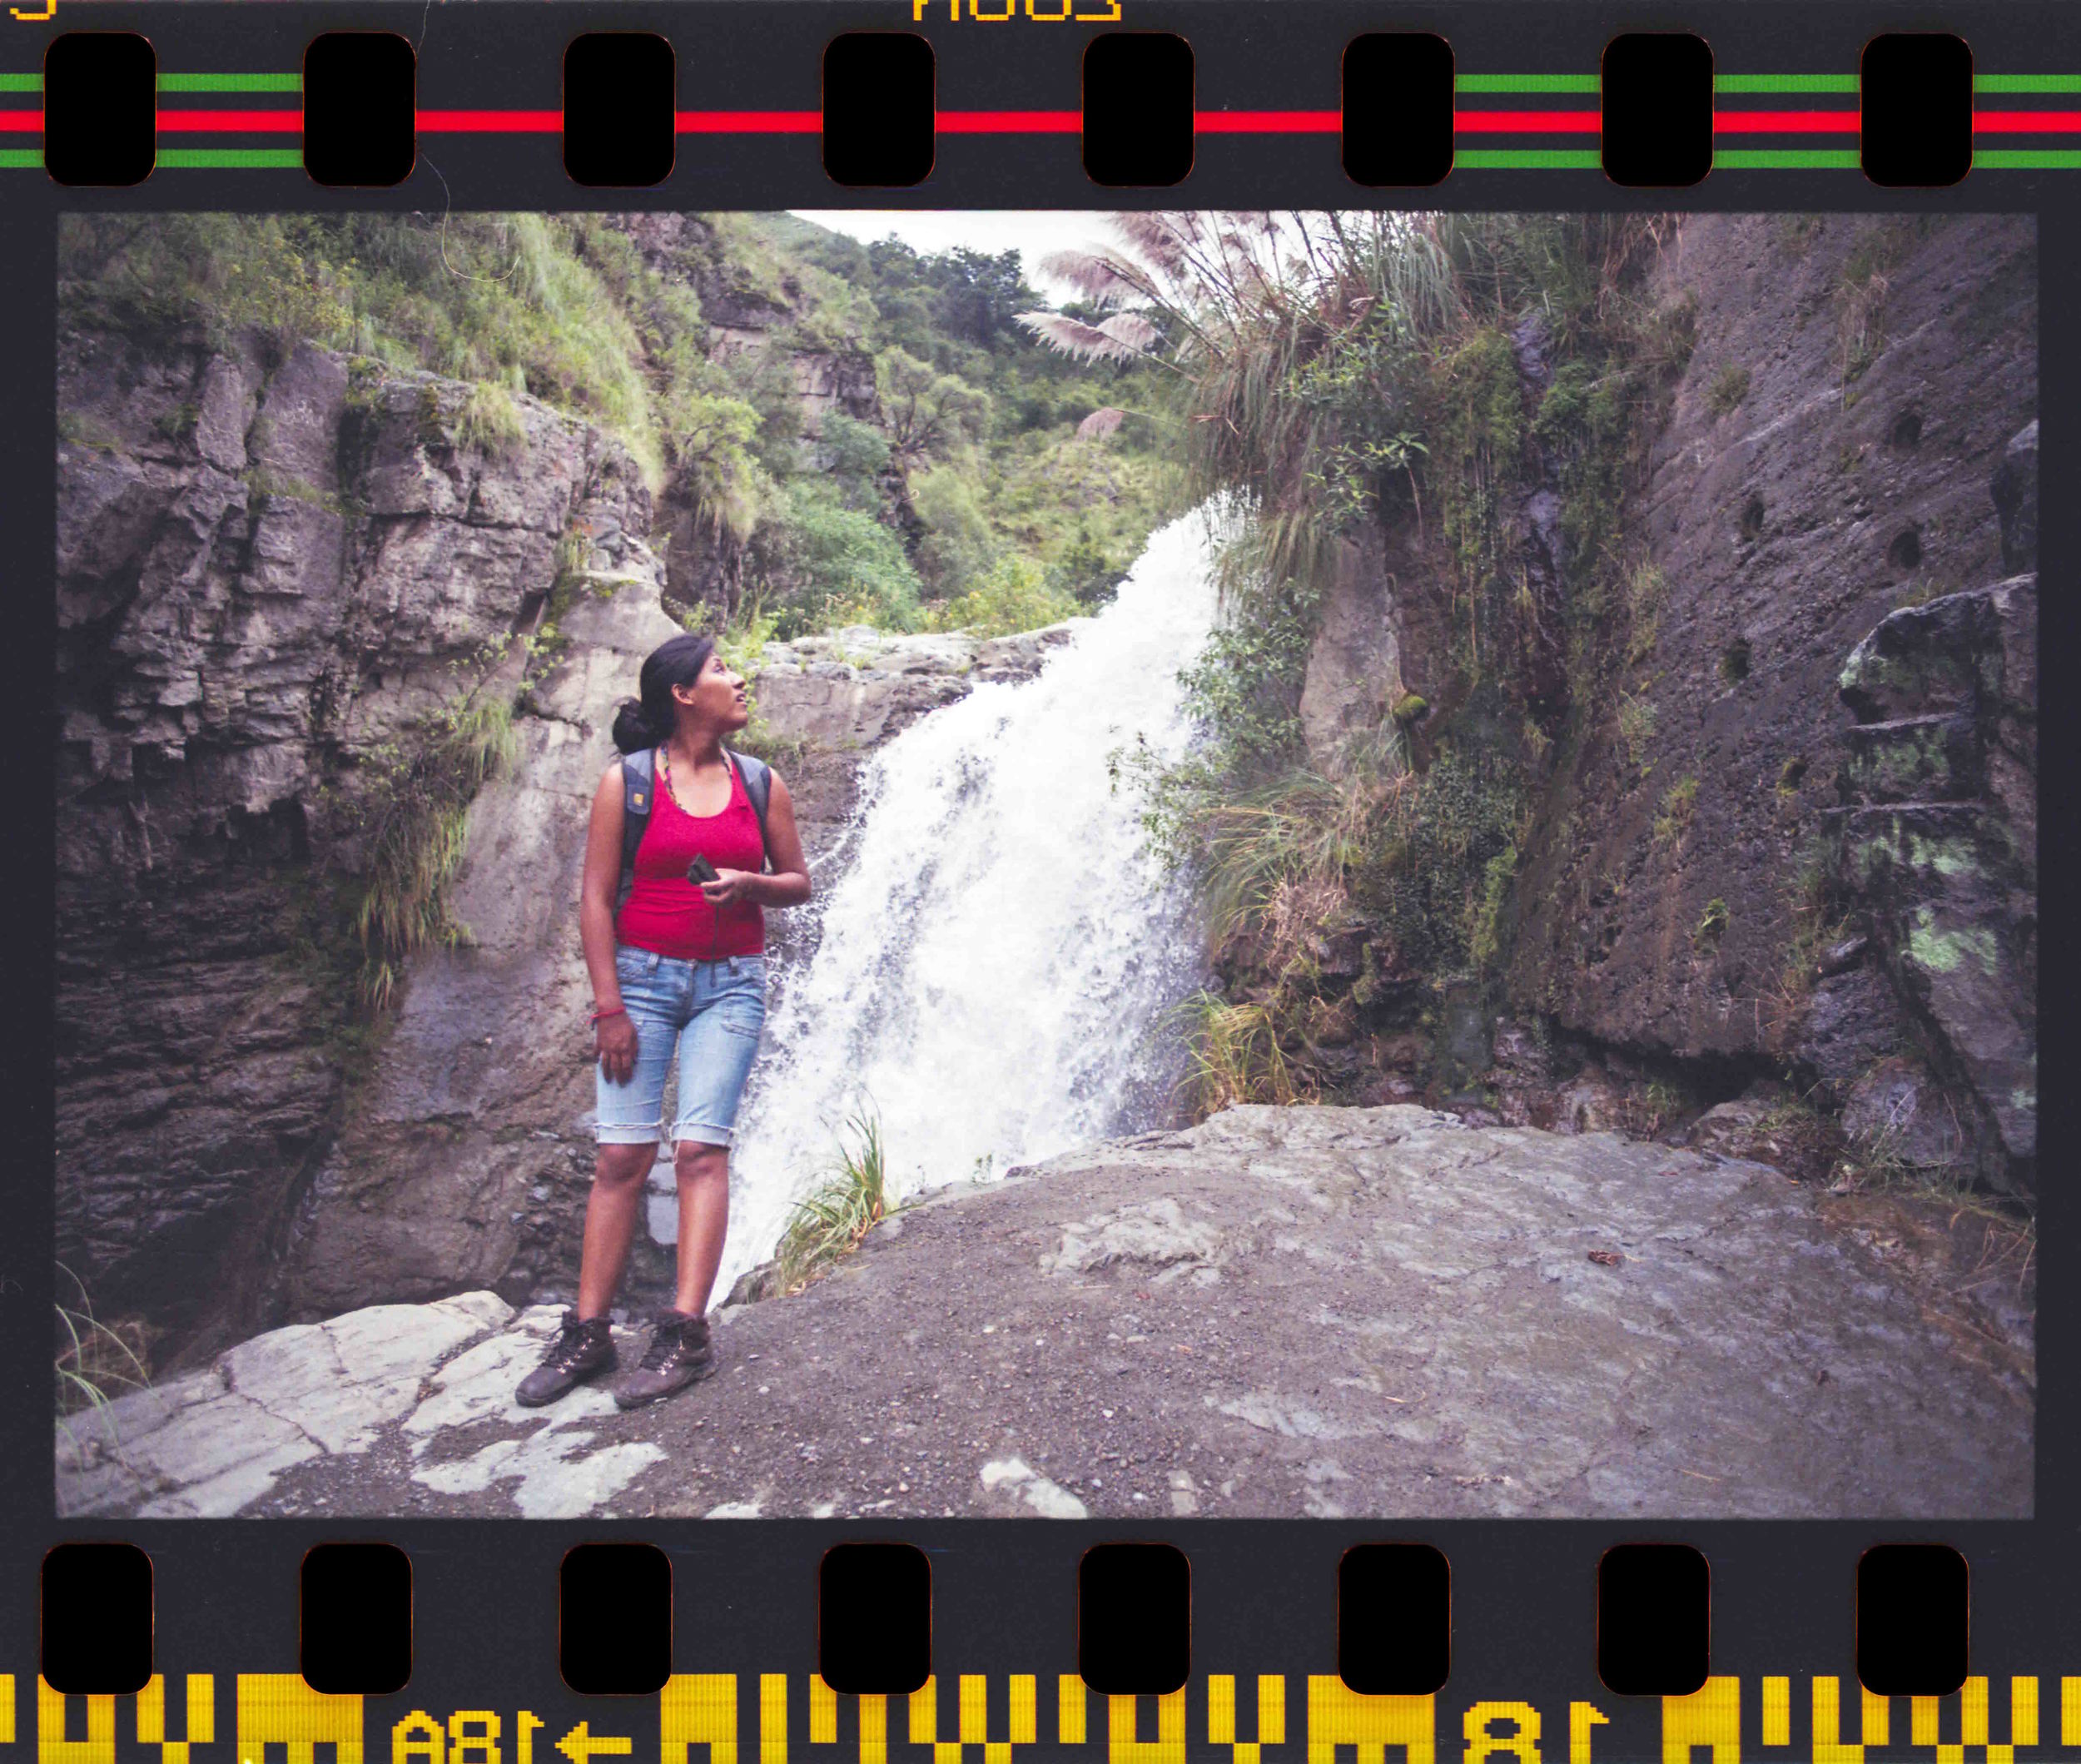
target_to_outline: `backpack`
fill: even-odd
[[[623,756],[624,820],[621,866],[616,905],[618,913],[633,890],[635,857],[651,815],[655,783],[655,751],[648,748]],[[766,826],[772,775],[770,768],[762,760],[724,749],[725,758],[735,769],[758,821],[763,852],[766,846]],[[762,870],[770,869],[770,856],[762,857]]]

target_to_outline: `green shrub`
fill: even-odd
[[[890,466],[891,450],[887,439],[871,425],[835,409],[823,415],[817,445],[831,476],[839,484],[848,505],[860,507],[872,505],[877,494],[877,479]]]
[[[1045,572],[1033,559],[1016,555],[1000,557],[968,592],[936,608],[931,621],[933,629],[957,630],[985,638],[1006,635],[1044,627],[1077,615],[1081,609],[1075,601],[1051,584]]]
[[[1706,394],[1705,403],[1716,419],[1725,417],[1739,406],[1747,396],[1751,385],[1751,372],[1745,367],[1730,365],[1722,368],[1714,379]]]
[[[855,622],[898,632],[920,629],[920,582],[896,534],[871,515],[844,506],[826,480],[801,480],[788,487],[784,543],[793,582],[791,589],[771,604],[775,635],[784,639]]]
[[[972,472],[950,466],[916,475],[911,484],[911,504],[926,530],[918,549],[917,563],[921,579],[935,591],[943,595],[960,592],[990,567],[1000,544],[984,512]]]
[[[525,455],[528,435],[519,408],[504,388],[487,381],[474,385],[461,413],[456,430],[459,441],[490,458],[509,460]]]

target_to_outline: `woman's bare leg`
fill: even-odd
[[[675,1309],[696,1317],[705,1313],[721,1260],[728,1225],[728,1150],[725,1147],[684,1140],[678,1144],[674,1164],[679,1206]]]
[[[595,1176],[589,1199],[584,1235],[577,1313],[583,1321],[607,1314],[618,1284],[643,1205],[646,1177],[658,1158],[655,1144],[601,1145],[598,1148]]]

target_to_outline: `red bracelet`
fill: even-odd
[[[615,1016],[626,1014],[625,1006],[618,1006],[608,1009],[594,1011],[589,1020],[589,1024],[594,1025],[604,1019]]]

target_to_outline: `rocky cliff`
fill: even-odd
[[[831,413],[877,426],[882,421],[873,355],[854,344],[833,345],[798,335],[802,291],[782,273],[768,286],[751,286],[743,266],[723,248],[713,222],[695,213],[656,212],[608,216],[607,226],[628,237],[649,267],[670,283],[687,286],[699,301],[710,360],[746,355],[770,357],[788,378],[801,431],[813,444]],[[739,604],[750,548],[745,539],[704,515],[688,486],[668,485],[658,513],[658,549],[664,559],[670,599],[688,607],[712,606],[728,614]],[[914,537],[918,526],[901,475],[892,468],[881,485],[889,519]]]
[[[2034,1180],[2036,246],[2028,217],[1684,216],[1661,243],[1638,297],[1682,328],[1689,355],[1666,390],[1615,538],[1629,558],[1625,601],[1584,617],[1588,581],[1561,579],[1553,534],[1571,515],[1537,436],[1548,386],[1539,339],[1521,325],[1510,337],[1529,433],[1507,516],[1532,634],[1507,672],[1509,718],[1477,704],[1446,614],[1455,602],[1435,529],[1427,547],[1405,514],[1344,544],[1298,708],[1312,756],[1334,770],[1340,748],[1410,703],[1409,753],[1422,768],[1441,743],[1501,747],[1527,781],[1527,820],[1497,927],[1501,966],[1438,1007],[1437,1031],[1413,1038],[1393,1021],[1345,1063],[1382,1069],[1372,1095],[1427,1094],[1546,1123],[1571,1113],[1552,1087],[1587,1070],[1596,1086],[1671,1080],[1695,1106],[1730,1096],[1756,1078],[1787,1077],[1890,1160],[1967,1168],[2012,1190]],[[1582,650],[1608,649],[1607,672],[1574,667],[1602,696],[1564,706],[1555,634],[1573,605]],[[1325,945],[1324,962],[1352,985],[1363,965]]]
[[[353,1016],[354,951],[340,922],[382,789],[460,692],[509,702],[522,692],[525,637],[542,629],[568,537],[593,528],[611,535],[571,616],[584,640],[536,682],[519,716],[521,791],[566,787],[548,761],[598,743],[592,723],[635,653],[668,631],[642,542],[650,504],[629,457],[617,443],[526,398],[513,400],[519,434],[470,441],[471,389],[421,375],[386,373],[308,346],[277,362],[259,345],[227,352],[87,333],[61,337],[58,361],[58,1248],[105,1312],[138,1310],[180,1337],[221,1335],[269,1312],[269,1269],[300,1198],[345,1119],[350,1086],[381,1032]],[[496,944],[508,929],[484,892],[459,902]],[[510,853],[534,869],[542,852]]]

